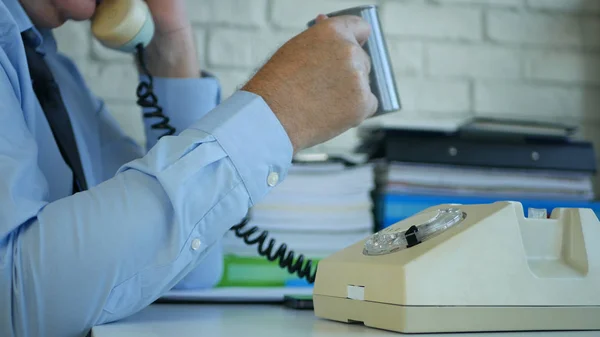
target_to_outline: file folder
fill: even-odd
[[[371,160],[383,159],[389,162],[407,162],[503,168],[542,170],[553,170],[596,173],[596,160],[592,142],[553,138],[521,137],[505,137],[467,136],[458,132],[445,133],[447,132],[392,129],[379,129],[371,132],[364,140],[358,151],[366,153]]]

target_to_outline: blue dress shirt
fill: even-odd
[[[150,121],[146,121],[147,153],[121,130],[100,99],[92,94],[73,63],[58,52],[51,31],[36,30],[35,44],[45,55],[59,85],[72,122],[89,189],[71,196],[72,174],[62,158],[42,110],[32,89],[21,33],[33,26],[17,0],[0,0],[0,336],[85,336],[92,326],[120,319],[139,311],[175,286],[211,287],[220,279],[222,265],[219,241],[227,231],[244,217],[250,207],[284,179],[291,164],[293,149],[287,134],[277,118],[261,98],[248,92],[239,91],[219,104],[219,83],[213,78],[179,79],[156,78],[155,87],[160,103],[179,131],[178,135],[157,139],[160,132],[149,128]],[[193,278],[182,281],[192,271]]]

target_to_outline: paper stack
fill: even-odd
[[[378,189],[376,198],[379,210],[377,228],[381,229],[389,226],[429,207],[444,204],[483,204],[506,200],[521,202],[525,209],[532,208],[546,209],[550,215],[551,210],[558,207],[575,208],[592,208],[600,217],[600,204],[594,201],[592,176],[588,174],[572,172],[499,169],[426,164],[392,162],[387,165],[383,165],[377,170]]]
[[[594,196],[592,177],[589,173],[554,171],[471,167],[461,166],[392,162],[387,168],[387,174],[382,175],[383,181],[380,181],[386,193],[419,194],[506,198],[533,198],[571,200],[592,200]]]
[[[600,216],[600,204],[595,200],[594,179],[597,172],[595,150],[592,142],[572,136],[575,130],[567,126],[531,122],[475,120],[450,131],[392,128],[375,128],[363,131],[360,149],[369,155],[369,159],[377,162],[377,190],[375,194],[377,209],[377,230],[391,225],[427,208],[442,204],[482,204],[508,200],[522,203],[525,209],[532,208],[545,209],[549,215],[554,208],[591,208]]]
[[[293,251],[296,259],[300,253],[307,259],[311,259],[317,263],[320,259],[363,239],[374,232],[373,202],[371,194],[375,186],[373,167],[369,165],[348,166],[338,162],[323,162],[325,163],[294,164],[288,174],[287,178],[263,200],[252,208],[249,215],[250,220],[243,231],[255,226],[260,229],[252,237],[258,237],[265,229],[269,232],[265,247],[271,238],[276,241],[272,254],[284,243],[289,251]],[[220,287],[267,287],[308,285],[307,282],[279,267],[276,262],[271,262],[258,254],[257,245],[248,245],[231,230],[224,238],[225,270]]]

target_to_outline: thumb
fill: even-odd
[[[366,21],[360,17],[353,15],[346,15],[344,16],[334,17],[336,23],[339,27],[340,31],[349,39],[353,42],[355,42],[362,46],[367,41],[369,37],[371,32],[371,28],[367,21]]]

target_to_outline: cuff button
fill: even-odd
[[[194,250],[194,251],[199,249],[201,244],[201,241],[197,238],[192,241],[191,246],[192,250]]]
[[[268,176],[267,181],[268,185],[272,187],[276,185],[278,183],[279,179],[279,174],[276,172],[271,172]]]

